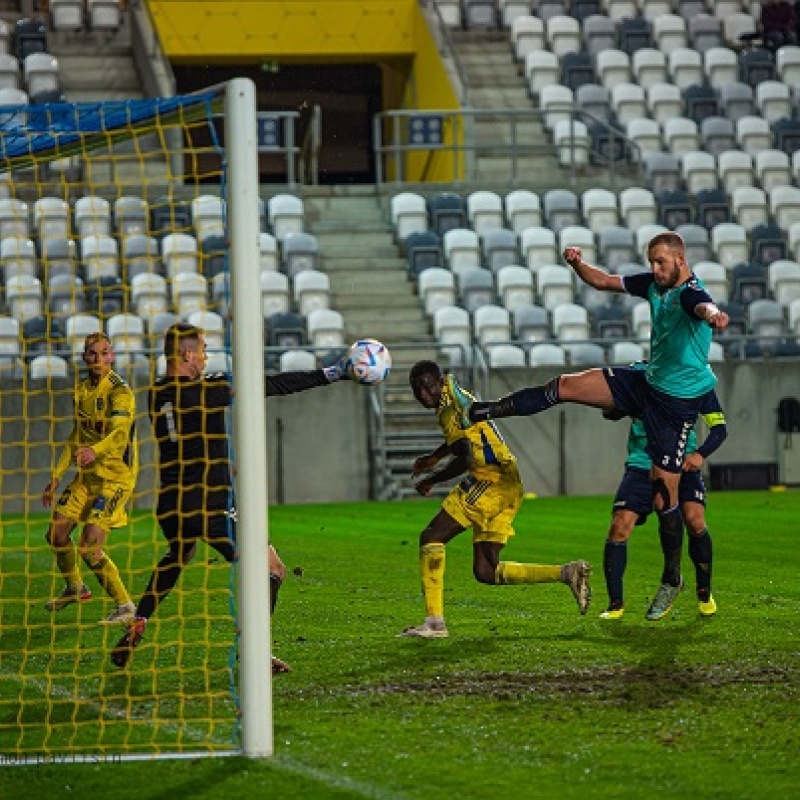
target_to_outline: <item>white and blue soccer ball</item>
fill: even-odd
[[[366,338],[354,342],[349,348],[345,361],[345,368],[350,378],[355,381],[362,384],[374,384],[379,383],[386,379],[390,372],[392,364],[391,356],[387,347],[376,339]]]

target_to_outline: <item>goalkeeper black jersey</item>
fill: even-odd
[[[231,402],[232,394],[230,378],[224,373],[213,373],[197,379],[181,376],[164,376],[155,382],[150,393],[150,414],[159,450],[160,487],[157,514],[162,515],[177,511],[184,513],[200,511],[217,512],[231,508],[231,485],[228,443],[225,413]],[[283,373],[266,377],[266,396],[286,395],[325,385],[330,382],[322,370]]]

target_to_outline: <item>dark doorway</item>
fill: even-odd
[[[323,184],[375,183],[372,131],[372,118],[382,110],[381,67],[376,64],[277,64],[268,62],[262,65],[216,66],[190,65],[175,66],[174,70],[179,94],[189,93],[238,77],[250,77],[257,86],[258,111],[295,111],[300,115],[297,119],[296,145],[301,146],[308,129],[313,107],[318,105],[321,110],[322,143],[319,154],[319,182]],[[286,165],[284,155],[263,152],[258,159],[261,183],[281,183],[286,181]]]

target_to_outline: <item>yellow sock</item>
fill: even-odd
[[[561,566],[540,565],[511,562],[500,562],[495,573],[495,584],[500,585],[513,585],[560,581],[561,571]]]
[[[77,548],[71,541],[63,546],[52,546],[55,557],[56,563],[66,582],[69,587],[78,587],[82,584],[82,579],[77,556]]]
[[[130,602],[130,597],[120,578],[118,569],[114,563],[107,555],[103,554],[100,560],[94,563],[86,562],[97,578],[100,584],[106,592],[119,606]]]
[[[434,617],[443,618],[443,579],[445,568],[445,545],[440,543],[434,543],[421,546],[419,555],[422,585],[426,609],[426,617]]]

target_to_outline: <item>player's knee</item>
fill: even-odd
[[[274,547],[270,544],[268,554],[268,565],[270,574],[278,576],[282,580],[286,577],[286,568],[280,557]]]
[[[434,543],[439,543],[440,539],[431,526],[428,526],[420,533],[419,542],[420,547]]]
[[[79,546],[79,552],[81,557],[84,562],[90,569],[94,569],[100,566],[105,556],[105,554],[102,548],[95,545],[86,543]]]
[[[492,565],[485,561],[481,561],[481,562],[473,564],[473,575],[478,582],[489,585],[493,585],[496,583],[495,578],[495,569]]]
[[[706,522],[703,507],[698,505],[697,509],[690,507],[698,504],[688,504],[682,508],[684,523],[687,533],[692,536],[697,537],[702,536],[706,530]]]

